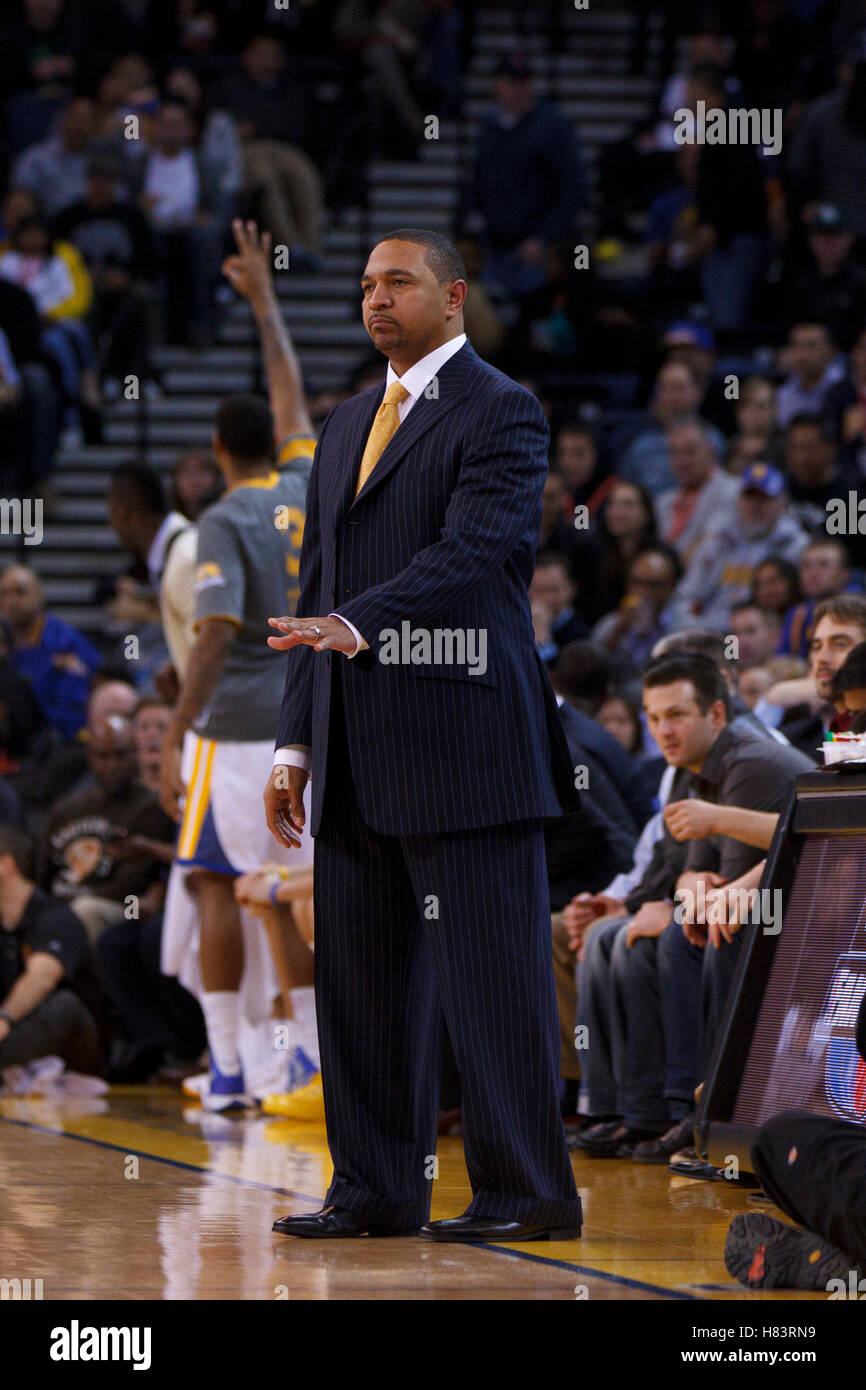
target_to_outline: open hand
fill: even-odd
[[[268,637],[268,645],[276,650],[284,651],[299,645],[311,646],[317,651],[332,649],[351,655],[355,654],[356,640],[348,626],[340,619],[321,616],[305,618],[282,617],[269,619],[269,624],[284,635]]]

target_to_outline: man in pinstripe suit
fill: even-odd
[[[535,397],[478,358],[463,334],[464,267],[452,243],[437,233],[402,228],[374,246],[362,279],[364,321],[374,345],[388,357],[387,381],[336,407],[321,429],[309,491],[296,618],[272,619],[271,647],[291,651],[272,776],[264,793],[269,826],[283,845],[295,844],[304,818],[302,793],[311,774],[311,831],[315,838],[316,983],[327,1128],[335,1174],[321,1213],[277,1221],[276,1231],[315,1237],[421,1234],[450,1242],[579,1236],[581,1216],[557,1102],[558,1039],[542,820],[575,809],[573,774],[556,702],[535,647],[528,599],[547,464],[548,428]],[[463,1217],[427,1223],[435,1159],[441,1009],[461,1072],[466,1159],[474,1197]]]

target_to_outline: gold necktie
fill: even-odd
[[[387,389],[383,400],[375,416],[365,447],[359,471],[355,492],[356,497],[373,471],[386,447],[400,425],[398,405],[411,394],[399,381],[394,381]]]

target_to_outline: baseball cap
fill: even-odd
[[[665,347],[684,346],[696,346],[709,351],[715,351],[715,339],[711,329],[707,326],[684,320],[671,325],[665,332],[663,338],[663,343]]]
[[[771,464],[759,462],[749,465],[742,474],[740,480],[740,492],[751,491],[758,491],[768,497],[777,497],[785,491],[785,480],[781,472]]]
[[[852,230],[849,220],[844,210],[833,204],[825,203],[819,205],[812,213],[806,223],[809,232],[825,232],[846,233]]]

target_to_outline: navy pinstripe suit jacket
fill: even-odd
[[[354,658],[301,646],[287,653],[288,671],[276,745],[304,744],[312,746],[312,834],[321,822],[331,704],[332,662],[339,661],[353,784],[362,817],[375,830],[389,835],[444,832],[562,814],[578,805],[570,756],[552,689],[535,645],[527,593],[539,533],[541,493],[547,469],[548,426],[538,402],[530,393],[480,359],[467,342],[437,373],[438,394],[430,387],[415,403],[356,499],[353,494],[362,452],[385,387],[372,388],[335,408],[322,427],[310,481],[300,568],[299,617],[338,612],[351,620],[371,647]],[[471,674],[469,664],[382,664],[382,634],[408,621],[413,629],[486,630],[487,664],[483,674]]]

